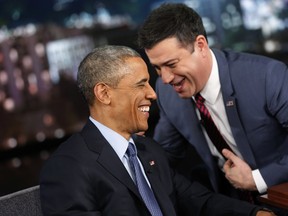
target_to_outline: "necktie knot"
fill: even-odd
[[[205,98],[202,97],[200,93],[198,93],[195,95],[195,99],[197,103],[203,104],[205,102]]]
[[[136,150],[134,145],[130,142],[129,141],[128,147],[126,152],[129,158],[130,157],[135,157],[136,155]]]
[[[205,106],[204,104],[205,100],[206,99],[202,97],[200,93],[197,93],[195,96],[196,105],[199,111],[200,111],[201,117],[203,117],[203,115],[208,118],[211,118],[210,114],[208,110]],[[206,118],[202,118],[202,120],[204,119]]]

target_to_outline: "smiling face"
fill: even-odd
[[[142,131],[146,131],[148,128],[148,124],[149,112],[151,104],[151,101],[156,99],[156,94],[152,88],[149,83],[149,75],[147,67],[145,62],[141,58],[137,57],[133,57],[126,60],[128,66],[127,70],[127,74],[121,79],[117,87],[108,89],[111,96],[110,113],[110,117],[114,119],[109,123],[111,128],[125,137],[130,137],[134,133]]]
[[[150,49],[145,50],[150,62],[154,67],[164,83],[172,85],[174,89],[180,97],[185,98],[189,98],[202,90],[207,82],[211,72],[212,66],[212,60],[210,50],[208,46],[207,42],[204,36],[200,35],[195,40],[194,44],[186,47],[182,46],[179,42],[175,37],[167,38],[163,40]]]

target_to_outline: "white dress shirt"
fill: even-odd
[[[212,51],[210,51],[212,55],[213,63],[212,70],[210,76],[206,85],[200,93],[205,99],[205,105],[210,113],[213,120],[218,129],[227,143],[229,145],[236,155],[243,159],[241,154],[234,139],[228,120],[225,109],[221,90],[221,86],[219,78],[219,74],[218,65],[215,56]],[[267,189],[267,185],[258,169],[252,171],[253,178],[259,193],[264,193]],[[211,153],[218,158],[218,164],[221,170],[225,162],[225,161],[222,155],[221,155],[213,144],[203,126],[202,127],[203,132],[204,130],[204,134],[209,146]],[[198,109],[196,109],[199,119],[201,118]]]
[[[123,164],[126,169],[133,180],[135,183],[135,180],[132,174],[132,172],[129,165],[128,157],[126,153],[128,146],[129,141],[135,145],[133,140],[131,137],[128,142],[123,136],[122,136],[116,132],[97,121],[90,116],[89,118],[92,122],[99,130],[114,150]],[[144,169],[138,157],[137,157],[140,167],[145,178],[149,186],[151,187],[146,175],[144,171]],[[137,155],[137,150],[135,147],[136,153]]]

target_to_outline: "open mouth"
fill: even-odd
[[[176,83],[172,84],[173,87],[176,92],[180,92],[182,89],[185,78],[184,77],[181,81]]]
[[[142,106],[138,108],[139,111],[144,112],[149,112],[150,108],[149,106]]]
[[[143,112],[143,114],[148,120],[149,116],[150,106],[144,105],[146,106],[142,106],[138,107],[138,109],[142,114]]]

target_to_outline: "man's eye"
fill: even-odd
[[[176,64],[175,66],[175,63],[171,63],[173,64],[167,64],[167,67],[171,68],[175,68]]]
[[[142,84],[137,84],[136,87],[141,88],[145,87],[145,84],[143,83],[144,84],[140,83]]]

